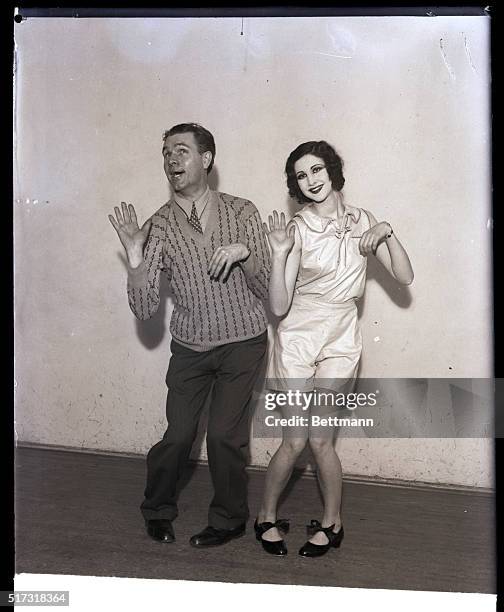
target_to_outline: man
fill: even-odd
[[[211,392],[207,436],[208,461],[214,489],[208,515],[208,526],[189,540],[193,546],[202,547],[219,545],[244,534],[248,512],[244,449],[248,443],[248,411],[253,390],[267,346],[267,319],[262,301],[267,299],[269,268],[269,253],[258,212],[252,202],[208,189],[208,177],[215,159],[215,143],[211,133],[197,123],[175,125],[163,135],[164,170],[173,190],[173,197],[139,228],[134,207],[123,202],[109,218],[125,248],[128,261],[128,296],[131,309],[140,320],[150,318],[159,306],[159,282],[161,269],[168,275],[175,303],[170,325],[172,354],[166,378],[168,389],[166,412],[169,425],[161,441],[152,447],[147,456],[147,481],[144,500],[141,506],[148,533],[154,540],[171,543],[175,538],[172,522],[177,516],[176,485],[188,461],[203,406]]]

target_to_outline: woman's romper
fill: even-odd
[[[367,258],[360,254],[358,246],[362,234],[370,228],[369,215],[362,209],[346,206],[340,229],[336,220],[318,216],[312,209],[311,204],[296,213],[291,222],[296,224],[301,240],[301,258],[291,306],[287,315],[280,323],[277,329],[268,369],[268,387],[276,390],[297,389],[308,391],[318,388],[337,390],[356,377],[362,346],[362,340],[357,314],[356,300],[362,296],[365,287]]]

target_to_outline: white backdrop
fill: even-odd
[[[491,265],[489,89],[489,21],[485,18],[254,18],[242,19],[31,19],[16,25],[15,170],[16,429],[20,441],[104,450],[144,453],[164,433],[165,374],[169,357],[171,299],[167,297],[154,321],[136,322],[127,305],[121,247],[106,216],[122,199],[134,203],[142,221],[165,202],[169,193],[161,158],[162,131],[178,122],[197,121],[212,131],[217,143],[216,167],[211,176],[212,187],[253,200],[264,218],[274,207],[292,214],[283,172],[286,156],[302,141],[326,138],[345,158],[346,202],[372,210],[377,218],[389,220],[410,254],[416,277],[411,288],[399,288],[373,265],[360,313],[365,345],[361,377],[485,377],[491,374]],[[492,447],[489,440],[373,440],[362,438],[337,441],[345,474],[492,487]],[[278,441],[252,439],[252,464],[265,466]]]

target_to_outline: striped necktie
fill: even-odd
[[[202,234],[203,232],[199,217],[196,209],[195,202],[193,202],[190,216],[188,219],[189,224],[193,227],[194,230]]]

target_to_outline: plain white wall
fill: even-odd
[[[211,176],[213,187],[253,200],[264,218],[274,208],[291,212],[283,171],[287,153],[304,140],[328,139],[345,158],[346,202],[372,210],[377,218],[389,220],[410,254],[417,278],[411,288],[399,288],[373,265],[360,313],[365,344],[361,377],[485,377],[491,375],[491,356],[489,58],[489,22],[487,18],[445,18],[256,18],[242,19],[31,19],[16,25],[15,160],[16,430],[20,441],[104,450],[144,453],[164,433],[165,374],[169,357],[171,299],[165,301],[155,319],[141,324],[130,314],[125,293],[126,275],[119,242],[106,216],[122,199],[134,203],[141,221],[160,207],[170,195],[160,155],[162,130],[180,122],[197,121],[213,131],[217,145],[216,167]],[[346,474],[481,486],[493,486],[491,440],[341,438],[338,447]],[[252,464],[266,465],[279,440],[252,440]]]

